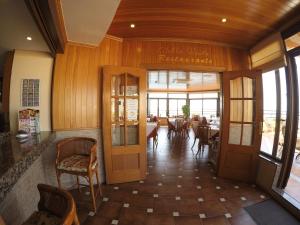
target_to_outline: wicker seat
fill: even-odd
[[[87,186],[87,185],[79,183],[79,176],[85,177],[89,184],[90,192],[92,200],[93,209],[96,214],[96,199],[99,194],[101,195],[101,189],[99,181],[98,170],[98,163],[96,151],[97,149],[97,143],[95,139],[83,137],[75,137],[64,139],[58,142],[57,146],[56,169],[58,184],[61,188],[60,176],[64,173],[75,175],[77,176],[77,182],[79,192],[80,190],[80,186]],[[96,179],[98,187],[96,191],[94,190],[93,179],[94,174],[96,175]]]
[[[70,225],[72,224],[79,225],[79,223],[76,211],[76,206],[72,196],[68,192],[58,188],[43,184],[38,184],[38,188],[40,195],[40,200],[38,204],[38,211],[35,211],[22,225]]]

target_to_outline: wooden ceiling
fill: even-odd
[[[251,47],[261,39],[274,30],[292,15],[300,14],[300,0],[121,0],[119,7],[108,31],[108,34],[125,38],[169,38],[182,39],[205,40],[224,43],[245,48]],[[227,18],[226,24],[221,22],[222,18]],[[130,28],[131,23],[135,24],[135,28]]]

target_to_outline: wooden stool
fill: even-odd
[[[57,144],[56,170],[58,184],[60,188],[61,186],[60,177],[62,173],[72,174],[77,176],[77,182],[79,192],[80,190],[80,186],[89,186],[91,195],[94,212],[96,213],[96,199],[98,194],[102,195],[98,174],[97,148],[97,142],[95,139],[83,137],[74,137],[61,140]],[[90,185],[80,184],[79,181],[79,176],[85,177],[89,184]],[[94,173],[96,175],[96,179],[98,187],[96,192],[94,191],[93,178]]]

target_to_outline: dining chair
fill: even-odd
[[[58,186],[61,188],[60,176],[64,173],[74,175],[77,177],[77,183],[79,193],[80,191],[80,186],[85,186],[90,188],[90,193],[92,201],[94,211],[96,214],[96,199],[99,194],[102,195],[101,188],[99,181],[98,171],[97,148],[97,142],[94,138],[80,137],[73,137],[71,138],[63,139],[57,143],[56,171],[57,176]],[[83,184],[78,181],[80,176],[85,178],[88,181],[89,185]],[[97,185],[98,187],[96,193],[94,190],[94,185],[93,178],[94,174],[96,177]]]
[[[37,187],[40,195],[40,199],[38,203],[38,211],[35,211],[22,225],[38,225],[36,224],[44,225],[72,225],[72,224],[76,225],[80,225],[78,218],[76,210],[76,206],[73,198],[71,194],[65,190],[48,185],[44,184],[38,184]]]
[[[209,149],[211,148],[212,142],[210,138],[211,128],[209,126],[205,125],[199,125],[197,128],[197,134],[199,138],[198,146],[198,150],[196,154],[197,156],[200,152],[204,152],[205,145],[208,145]]]
[[[175,133],[176,133],[176,129],[174,125],[169,121],[169,118],[167,118],[168,131],[167,136],[168,138],[172,137],[172,134]]]
[[[198,121],[192,121],[191,123],[193,134],[194,132],[194,141],[192,146],[191,148],[192,150],[195,144],[197,139],[199,140],[198,132],[196,131],[199,129],[197,129],[200,122]]]

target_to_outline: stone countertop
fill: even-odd
[[[56,136],[55,132],[42,131],[37,135],[29,137],[29,140],[21,144],[14,135],[1,135],[0,140],[0,203],[4,199],[7,193],[12,189],[14,185],[22,175],[34,162],[49,145],[52,144]]]

